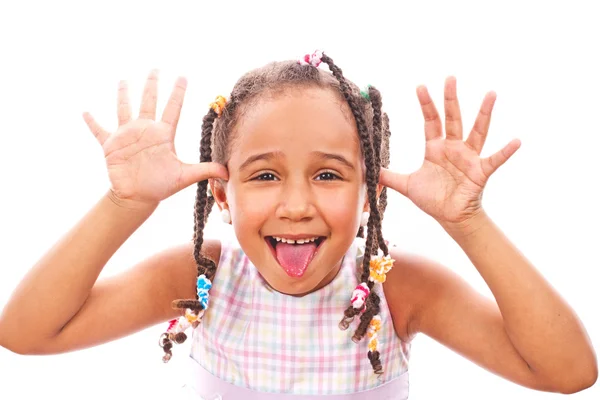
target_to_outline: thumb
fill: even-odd
[[[202,162],[204,163],[190,164],[182,163],[181,183],[182,189],[198,182],[212,178],[220,178],[224,180],[229,180],[228,170],[224,165],[214,162]]]
[[[405,196],[408,196],[408,183],[409,175],[396,173],[388,169],[382,167],[380,170],[379,183],[384,186],[388,187],[400,193]]]

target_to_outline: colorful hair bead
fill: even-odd
[[[217,114],[219,117],[222,113],[222,112],[226,105],[227,101],[225,97],[218,95],[220,96],[217,96],[214,102],[210,103],[210,106]]]
[[[200,320],[204,313],[204,310],[202,310],[197,314],[196,314],[190,309],[186,309],[184,318],[191,324],[193,324],[198,321]]]
[[[368,101],[370,101],[369,88],[372,86],[370,85],[366,85],[368,86],[364,89],[360,91],[361,96],[364,98]]]
[[[354,309],[362,309],[365,303],[365,299],[369,296],[370,292],[367,283],[361,283],[353,291],[351,299],[351,303]]]
[[[208,299],[209,295],[208,292],[212,286],[211,281],[203,274],[198,277],[197,282],[197,293],[201,304],[204,310],[208,307]]]
[[[371,352],[378,351],[378,346],[377,333],[381,328],[382,324],[381,322],[381,318],[379,315],[375,315],[372,319],[370,323],[367,331],[367,335],[369,338],[368,347]]]
[[[394,260],[389,256],[373,256],[370,261],[370,273],[369,280],[373,282],[380,283],[384,283],[386,279],[386,273],[390,271],[393,266]]]
[[[315,52],[311,54],[307,54],[302,58],[298,60],[298,63],[302,65],[311,65],[314,67],[318,67],[321,63],[321,59],[323,55],[323,51],[319,50],[316,50]]]

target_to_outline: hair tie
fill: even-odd
[[[371,352],[378,351],[378,346],[377,333],[381,328],[382,324],[380,315],[375,315],[372,319],[370,323],[368,328],[367,335],[369,338],[368,347]]]
[[[313,67],[317,67],[322,63],[321,59],[323,55],[323,51],[319,50],[316,50],[315,52],[311,54],[307,54],[302,58],[298,60],[298,63],[302,65],[312,65]]]
[[[372,100],[370,98],[370,96],[368,91],[372,86],[370,85],[366,85],[368,86],[364,89],[360,91],[361,96],[367,100],[368,101]]]
[[[367,284],[363,282],[357,286],[354,290],[352,294],[351,303],[354,309],[362,309],[365,303],[365,299],[369,296],[370,292]]]
[[[369,280],[373,282],[380,283],[384,283],[386,279],[386,273],[390,271],[393,266],[394,260],[388,255],[386,256],[372,256],[370,262],[370,273]]]
[[[218,96],[217,96],[214,102],[210,103],[210,106],[217,114],[219,116],[221,115],[223,110],[225,107],[227,102],[226,98],[220,95]]]
[[[212,286],[212,284],[210,280],[206,278],[207,277],[203,274],[198,277],[197,282],[197,292],[199,300],[204,310],[208,307],[208,299],[209,295],[208,292]]]
[[[191,327],[195,329],[200,323],[207,307],[208,307],[208,300],[209,296],[208,292],[212,286],[211,281],[203,274],[198,277],[197,282],[197,289],[198,299],[203,309],[198,311],[186,308],[184,315],[169,321],[167,330],[165,334],[161,335],[161,339],[158,344],[165,349],[166,349],[167,344],[162,343],[165,336],[168,341],[174,342],[179,344],[184,342],[186,338],[185,331]],[[163,362],[168,362],[171,358],[171,353],[166,353],[163,357]]]

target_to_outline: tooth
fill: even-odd
[[[303,244],[305,243],[305,240],[301,239],[299,240],[298,240],[295,242],[299,244]],[[307,240],[306,240],[307,243],[309,241]]]
[[[281,238],[277,237],[274,238],[279,242],[280,240],[281,242]]]

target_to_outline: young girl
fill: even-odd
[[[489,126],[495,95],[486,95],[472,130],[464,142],[455,79],[448,79],[445,88],[445,129],[425,87],[416,90],[425,118],[426,153],[422,168],[407,176],[389,170],[389,125],[378,90],[371,86],[361,92],[328,56],[318,51],[297,61],[273,63],[242,76],[228,98],[218,97],[203,120],[199,165],[183,164],[175,155],[174,140],[187,81],[179,78],[160,120],[156,122],[157,73],[149,74],[138,119],[132,120],[126,84],[120,83],[118,106],[119,128],[112,135],[99,126],[88,113],[83,117],[104,150],[111,186],[106,195],[24,278],[6,306],[0,321],[0,345],[20,354],[54,354],[100,344],[169,320],[159,342],[165,363],[173,356],[173,343],[182,343],[192,331],[193,378],[189,387],[200,398],[248,399],[279,398],[307,399],[329,394],[336,399],[408,399],[408,364],[411,340],[421,331],[492,372],[521,385],[538,390],[571,393],[590,387],[597,378],[597,359],[586,332],[574,312],[493,223],[480,203],[487,179],[520,147],[516,139],[488,158],[479,158]],[[496,303],[480,295],[455,274],[427,258],[406,253],[386,242],[380,228],[387,203],[386,187],[398,191],[435,219],[466,253],[494,294]],[[197,182],[193,242],[156,254],[117,278],[95,282],[108,260],[164,199]],[[203,231],[214,202],[235,232],[235,240],[204,240]]]

